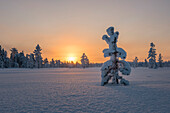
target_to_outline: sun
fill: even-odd
[[[68,61],[72,62],[71,61],[75,62],[76,61],[76,57],[70,57],[66,58],[68,59]]]

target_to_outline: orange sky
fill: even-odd
[[[106,29],[111,26],[114,26],[116,30],[120,33],[118,40],[118,47],[122,47],[127,53],[127,60],[131,61],[137,56],[140,61],[144,61],[145,58],[147,58],[150,42],[154,42],[156,46],[157,54],[162,53],[163,57],[163,60],[170,60],[170,45],[169,47],[170,39],[170,31],[169,33],[170,19],[170,1],[163,0],[163,1],[152,0],[146,1],[148,0],[139,1],[131,0],[127,1],[111,0],[103,1],[105,0],[88,0],[84,1],[78,0],[61,0],[57,1],[35,0],[24,1],[20,0],[11,1],[9,0],[2,0],[0,3],[0,44],[7,50],[9,55],[9,48],[16,47],[20,51],[24,51],[25,53],[29,53],[33,51],[37,43],[42,47],[43,58],[47,57],[49,59],[53,58],[63,60],[61,61],[67,60],[67,57],[77,57],[78,62],[82,54],[86,53],[91,62],[103,62],[107,60],[103,55],[102,50],[109,46],[101,39],[104,34],[106,34]]]

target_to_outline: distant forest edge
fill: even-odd
[[[0,46],[0,68],[78,68],[97,67],[101,67],[103,63],[90,63],[88,58],[84,52],[82,56],[81,57],[81,63],[76,62],[75,64],[73,61],[65,61],[55,60],[52,58],[50,62],[47,58],[43,59],[41,55],[42,54],[41,52],[42,50],[38,43],[33,53],[27,54],[25,55],[23,51],[21,52],[17,52],[19,51],[15,48],[11,48],[10,50],[11,52],[10,57],[11,58],[7,57],[7,51],[6,51]],[[170,61],[163,62],[161,54],[159,54],[158,62],[156,62],[156,59],[155,54],[156,56],[155,50],[157,50],[152,47],[156,46],[152,44],[154,43],[151,43],[151,49],[150,47],[148,58],[150,58],[148,63],[146,59],[145,60],[144,62],[138,62],[138,58],[136,56],[133,62],[129,62],[130,66],[134,67],[147,67],[151,68],[166,67],[170,67]]]
[[[23,51],[21,52],[17,52],[19,51],[15,48],[11,48],[10,51],[11,51],[10,55],[10,58],[8,58],[7,53],[7,51],[3,50],[5,49],[0,46],[0,68],[51,68],[60,68],[58,67],[65,68],[72,68],[79,67],[77,68],[83,67],[81,68],[92,67],[101,67],[102,63],[89,63],[89,59],[88,58],[85,54],[84,52],[82,56],[81,57],[81,64],[77,62],[75,63],[72,61],[63,61],[63,62],[59,60],[55,60],[52,58],[50,62],[47,58],[43,59],[41,55],[42,54],[41,52],[42,50],[39,44],[38,43],[33,53],[27,54],[25,55]]]

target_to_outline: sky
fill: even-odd
[[[76,60],[80,62],[80,58],[85,52],[91,62],[103,62],[109,59],[104,57],[102,52],[104,48],[108,48],[108,46],[104,40],[102,40],[102,36],[106,34],[106,29],[111,26],[115,27],[115,31],[119,31],[120,34],[118,38],[118,46],[124,49],[127,53],[127,61],[132,61],[137,55],[139,61],[143,61],[148,56],[148,52],[150,47],[150,43],[153,42],[156,46],[156,50],[157,54],[161,53],[164,61],[170,60],[170,6],[170,0],[0,0],[0,44],[4,49],[8,51],[8,56],[10,53],[10,48],[16,47],[20,53],[21,50],[26,54],[32,53],[38,43],[42,49],[42,54],[43,58],[47,57],[50,61],[52,58],[64,61],[68,59],[68,57],[76,57]]]

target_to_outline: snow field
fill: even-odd
[[[131,82],[129,86],[117,86],[110,84],[105,85],[107,86],[100,86],[101,79],[101,75],[100,68],[87,68],[83,69],[73,68],[46,68],[42,69],[0,69],[0,112],[3,113],[44,113],[48,112],[53,113],[63,113],[61,112],[70,113],[134,113],[170,113],[170,68],[162,68],[154,69],[142,68],[138,68],[132,69],[131,76],[122,76]]]

